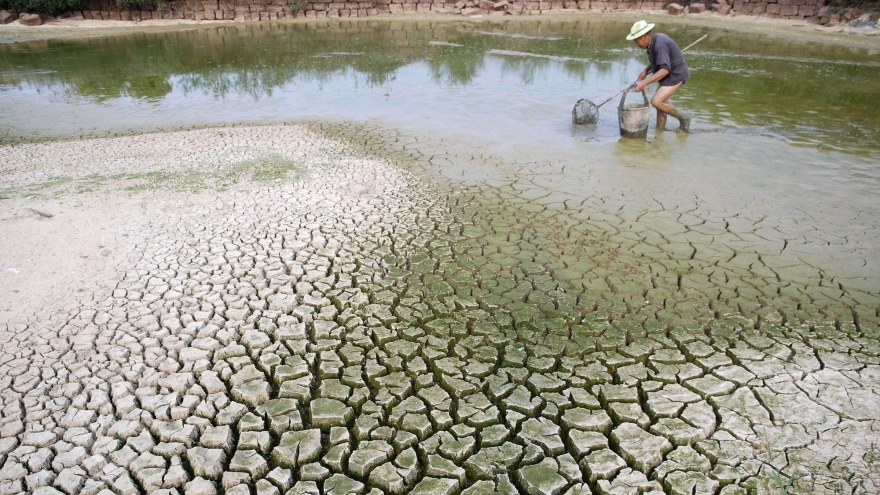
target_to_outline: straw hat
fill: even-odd
[[[632,26],[630,34],[625,38],[628,40],[634,40],[646,34],[654,28],[655,24],[641,20],[638,21]]]

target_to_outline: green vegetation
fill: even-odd
[[[82,0],[0,0],[0,9],[10,11],[16,14],[24,12],[31,13],[38,13],[56,16],[74,10],[80,10],[87,7],[86,3]],[[164,5],[164,0],[116,0],[117,7],[121,10],[141,10],[148,9],[161,11]]]
[[[106,188],[136,191],[167,190],[193,192],[208,189],[223,190],[245,181],[264,182],[301,179],[305,173],[300,164],[278,155],[269,155],[256,159],[210,169],[171,171],[154,171],[134,174],[92,175],[80,178],[60,177],[37,183],[24,186],[0,189],[0,197],[8,198],[32,196],[48,197],[69,193],[84,193]]]
[[[156,10],[162,12],[164,5],[164,0],[116,0],[118,8],[122,10]]]
[[[827,4],[829,7],[836,8],[843,10],[853,8],[858,8],[864,12],[876,11],[880,11],[880,3],[876,0],[830,0]]]
[[[81,0],[0,0],[0,10],[7,10],[16,14],[21,12],[36,13],[41,13],[51,15],[58,15],[68,11],[81,9],[84,2]]]
[[[793,474],[788,476],[782,475],[776,470],[771,468],[771,475],[777,485],[784,495],[788,495],[793,486],[796,478]]]

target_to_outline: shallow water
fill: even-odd
[[[560,142],[616,138],[616,99],[603,107],[597,129],[570,129],[569,111],[579,97],[601,102],[629,83],[646,62],[644,54],[619,34],[628,30],[626,21],[570,20],[507,22],[348,22],[222,26],[171,32],[0,45],[0,122],[3,141],[40,136],[49,137],[241,123],[263,123],[306,118],[381,119],[405,126],[472,134],[495,140],[526,133],[533,139]],[[864,49],[825,46],[766,36],[674,25],[664,29],[684,46],[707,32],[709,36],[686,55],[694,76],[676,96],[677,103],[696,114],[697,130],[769,135],[793,143],[876,156],[880,133],[880,114],[868,110],[880,104],[880,54]],[[48,123],[41,117],[51,107],[54,118]]]

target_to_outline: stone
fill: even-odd
[[[52,469],[59,473],[63,469],[81,465],[87,456],[86,450],[82,447],[77,447],[69,451],[56,455],[52,462]]]
[[[269,400],[270,394],[270,387],[268,382],[260,380],[253,380],[233,387],[231,393],[232,397],[235,401],[243,403],[255,408],[256,407]]]
[[[38,447],[47,447],[56,442],[57,438],[56,434],[50,431],[44,431],[38,432],[28,431],[23,436],[21,441],[22,445]]]
[[[7,24],[12,22],[15,20],[13,15],[9,12],[5,10],[0,10],[0,24]]]
[[[673,15],[680,15],[685,13],[685,7],[679,4],[675,3],[671,3],[667,5],[667,10],[668,14]]]
[[[321,430],[317,429],[310,429],[301,431],[287,432],[282,435],[278,446],[272,449],[271,456],[273,462],[277,465],[283,468],[292,469],[314,461],[318,459],[320,455],[322,446],[321,441]]]
[[[267,474],[266,479],[268,480],[278,487],[283,492],[289,490],[293,483],[293,479],[291,470],[277,467]]]
[[[226,456],[224,450],[220,449],[209,449],[202,447],[195,447],[187,450],[187,458],[195,476],[199,478],[219,479],[222,474]]]
[[[65,492],[60,491],[53,487],[49,486],[42,486],[30,491],[35,495],[63,495]],[[4,491],[4,493],[16,493],[11,491]]]
[[[719,482],[709,477],[705,473],[695,472],[676,471],[669,474],[665,479],[664,484],[670,493],[675,494],[708,493],[716,493],[719,488]]]
[[[376,467],[380,465],[390,458],[394,451],[392,446],[385,441],[377,440],[361,442],[357,449],[349,456],[348,465],[349,470],[357,476],[364,478],[368,477],[369,473]]]
[[[523,423],[519,436],[529,442],[541,447],[547,455],[552,456],[561,454],[565,451],[565,446],[560,436],[560,427],[547,418],[530,418]]]
[[[492,495],[496,493],[495,488],[495,483],[491,481],[486,480],[482,480],[476,482],[472,485],[461,492],[462,495]]]
[[[211,426],[207,427],[200,437],[200,443],[203,447],[217,449],[222,449],[228,451],[233,448],[232,428],[228,425],[216,426],[218,427]]]
[[[510,432],[504,425],[494,425],[480,431],[480,439],[479,443],[481,448],[501,445],[508,439]]]
[[[265,459],[255,450],[237,450],[230,462],[229,467],[230,471],[246,472],[254,479],[260,478],[269,472],[269,466]]]
[[[369,481],[371,485],[379,488],[386,493],[395,494],[400,494],[405,491],[406,483],[403,477],[398,471],[397,467],[389,462],[381,465],[373,470],[369,476]]]
[[[583,458],[581,462],[581,467],[584,472],[592,483],[602,479],[611,479],[621,470],[626,467],[626,461],[609,449],[602,449],[594,452]]]
[[[524,492],[529,495],[559,495],[568,484],[568,481],[558,473],[558,466],[555,460],[549,458],[537,464],[526,466],[518,470],[515,477],[520,488]]]
[[[475,479],[493,479],[495,475],[507,472],[513,468],[515,464],[523,458],[524,447],[511,442],[507,442],[501,446],[484,448],[464,462],[464,466],[469,476]]]
[[[78,467],[70,467],[62,470],[58,475],[54,482],[54,486],[58,488],[68,495],[72,495],[79,494],[88,476],[84,470]]]
[[[410,493],[412,495],[455,495],[459,489],[459,484],[457,480],[445,478],[438,478],[426,477],[421,480],[413,489]]]
[[[624,423],[612,430],[611,441],[618,446],[619,450],[630,465],[642,472],[649,475],[654,468],[662,462],[665,454],[672,450],[672,444],[664,438],[649,433],[633,423]]]
[[[463,486],[466,480],[466,474],[465,470],[451,461],[439,455],[427,455],[427,463],[425,471],[426,476],[457,479],[460,485]]]
[[[217,495],[217,490],[215,484],[201,477],[198,477],[185,484],[184,495]]]
[[[322,481],[329,477],[332,473],[325,467],[317,462],[316,462],[303,465],[300,470],[300,478],[307,481]]]
[[[237,447],[238,449],[255,450],[264,454],[268,453],[272,443],[270,433],[266,431],[250,431],[246,432],[242,432],[239,436],[239,439]]]
[[[626,468],[619,473],[613,480],[599,480],[597,483],[597,491],[602,494],[621,493],[646,493],[657,494],[664,493],[663,486],[656,481],[651,481],[641,472],[630,468]],[[696,492],[700,494],[705,492]]]
[[[323,398],[313,399],[310,405],[310,415],[313,426],[324,430],[328,430],[332,427],[341,427],[349,425],[354,416],[354,412],[352,408],[347,406],[339,400]]]
[[[612,425],[612,421],[609,415],[603,410],[593,410],[581,408],[572,408],[564,412],[561,421],[563,426],[571,430],[591,431],[605,433],[609,432]]]
[[[84,410],[71,407],[59,421],[59,425],[66,428],[80,427],[84,427],[94,422],[97,417],[96,411],[90,410]]]
[[[221,486],[224,491],[227,491],[237,486],[246,486],[251,479],[249,474],[244,472],[239,472],[227,471],[223,473],[221,481]]]
[[[330,448],[322,460],[322,462],[334,471],[339,472],[343,471],[343,464],[347,459],[351,452],[350,448],[348,444],[339,444],[341,445],[336,445]]]
[[[256,491],[257,495],[281,495],[281,492],[278,487],[274,486],[272,483],[265,479],[261,479],[256,482]],[[250,490],[248,490],[246,485],[238,485],[243,488],[242,495],[250,495]],[[226,494],[228,494],[231,492],[227,489]]]
[[[707,375],[703,377],[689,380],[684,383],[684,386],[689,388],[705,399],[714,396],[719,396],[728,395],[736,389],[736,385],[728,381],[722,380],[712,375]]]
[[[42,24],[42,18],[37,14],[32,14],[24,13],[20,15],[19,20],[21,25],[30,26],[38,26]]]
[[[246,412],[241,418],[238,423],[238,429],[240,432],[263,431],[266,427],[265,422],[262,416],[250,412]]]
[[[459,439],[444,440],[439,449],[440,454],[449,459],[459,464],[474,452],[476,445],[476,440],[470,436]]]
[[[323,493],[327,495],[362,495],[365,491],[365,486],[361,483],[341,474],[336,474],[325,480],[323,487]],[[314,494],[317,495],[317,490]],[[298,492],[302,493],[306,492]]]
[[[592,452],[601,449],[608,448],[608,439],[604,434],[592,431],[584,431],[572,429],[568,432],[567,444],[570,452],[574,454],[578,460]]]
[[[43,470],[27,476],[25,482],[29,491],[32,492],[40,487],[48,487],[52,485],[56,478],[56,473],[49,470]]]

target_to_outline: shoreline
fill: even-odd
[[[583,17],[593,17],[607,19],[634,20],[638,18],[647,18],[669,24],[689,24],[712,28],[777,35],[786,38],[859,48],[880,49],[880,29],[865,29],[842,25],[827,27],[805,21],[746,15],[731,15],[723,16],[713,13],[678,15],[671,15],[663,11],[633,11],[607,12],[552,12],[533,15],[501,16],[466,16],[447,14],[384,14],[361,18],[316,19],[312,18],[298,18],[267,21],[236,21],[172,19],[133,21],[55,19],[38,26],[21,26],[18,20],[0,27],[0,43],[9,43],[116,35],[137,32],[147,32],[196,29],[223,26],[268,23],[294,24],[312,23],[391,21],[474,22],[481,23],[528,22]]]

